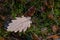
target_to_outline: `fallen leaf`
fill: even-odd
[[[0,40],[6,40],[2,37],[0,37]]]
[[[26,28],[30,28],[32,26],[30,24],[32,23],[31,18],[32,17],[27,17],[21,16],[23,17],[16,17],[16,20],[12,20],[11,19],[12,23],[9,23],[7,26],[7,31],[11,31],[18,32],[16,31],[22,32],[23,31],[24,32],[28,29]],[[8,27],[8,25],[9,25],[9,26]]]
[[[50,1],[46,0],[45,1],[44,3],[46,7],[47,6],[49,8],[53,8],[53,0],[52,1],[48,0]]]
[[[46,6],[49,8],[53,8],[55,6],[51,5]]]
[[[41,11],[43,12],[47,10],[45,10],[46,8],[45,7],[41,7]]]
[[[59,38],[60,38],[60,36],[59,36],[56,34],[54,35],[48,36],[48,39],[52,38],[54,40],[58,39]]]
[[[5,20],[6,17],[1,15],[0,16],[2,19],[3,20]]]
[[[56,33],[58,29],[58,26],[57,25],[53,25],[52,27],[52,31]]]
[[[1,22],[0,25],[1,28],[3,26]]]
[[[33,5],[31,8],[30,7],[26,13],[25,11],[25,16],[33,16],[35,12],[35,8],[36,9]]]
[[[34,33],[33,35],[32,33],[33,40],[39,40],[39,37]]]
[[[53,14],[48,14],[48,16],[47,14],[48,18],[53,20],[54,18]]]

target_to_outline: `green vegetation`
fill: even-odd
[[[30,14],[29,13],[28,10],[29,9],[32,7],[35,7],[36,9],[34,14],[34,9],[29,11],[33,11],[33,12],[30,12],[31,14],[29,15],[35,14],[32,16],[31,15],[32,21],[32,23],[30,29],[29,27],[25,33],[22,32],[22,33],[19,33],[20,37],[23,33],[24,35],[22,35],[26,37],[26,40],[30,40],[27,38],[31,38],[29,39],[32,40],[31,36],[33,35],[31,34],[35,34],[34,33],[39,36],[42,36],[45,40],[50,33],[50,35],[57,34],[60,32],[59,29],[60,31],[60,0],[4,0],[6,1],[2,0],[0,2],[0,37],[4,37],[8,38],[10,33],[11,32],[7,32],[4,26],[6,26],[3,24],[7,23],[5,21],[7,20],[7,16],[8,17],[12,19],[15,19],[16,16],[21,17],[23,14],[24,16],[26,12],[28,12],[26,15]],[[56,27],[56,31],[55,29]],[[33,9],[34,8],[32,8],[32,9]],[[55,31],[54,32],[54,30],[55,30]],[[11,38],[11,40],[12,40],[12,39]],[[24,38],[24,40],[25,40],[25,39]]]

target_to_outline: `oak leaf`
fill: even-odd
[[[31,19],[31,17],[27,17],[21,16],[23,17],[16,17],[16,20],[12,20],[12,24],[11,22],[7,28],[7,31],[12,31],[17,32],[17,31],[21,32],[24,31],[24,33],[27,29],[28,28],[32,25],[29,25],[33,22],[29,19]]]

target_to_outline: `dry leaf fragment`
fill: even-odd
[[[5,20],[5,16],[0,15],[0,17],[3,19],[1,20]]]
[[[53,14],[48,14],[48,18],[53,20],[54,18]]]
[[[25,16],[33,16],[35,12],[35,8],[36,9],[33,5],[31,8],[30,7],[26,13],[25,11]]]
[[[3,26],[1,22],[0,25],[1,28]]]
[[[33,39],[34,40],[39,40],[39,38],[35,33],[32,35]]]
[[[52,31],[56,33],[58,29],[58,26],[57,25],[53,25],[52,27]]]
[[[6,40],[2,37],[0,37],[0,40]]]
[[[59,36],[56,34],[54,35],[48,36],[48,39],[52,38],[54,40],[58,39],[59,38],[60,38],[60,36]]]
[[[47,6],[49,8],[53,8],[53,1],[48,0],[50,1],[46,0],[44,3],[46,7]]]
[[[41,7],[41,11],[43,12],[47,10],[45,10],[46,8],[45,7]]]

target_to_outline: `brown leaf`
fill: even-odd
[[[35,33],[32,35],[33,39],[34,40],[39,40],[39,38]]]
[[[0,40],[6,40],[2,37],[0,37]]]
[[[54,18],[55,17],[51,14],[48,14],[48,18],[53,20]]]
[[[0,15],[0,17],[3,19],[1,20],[5,20],[5,16]]]
[[[36,8],[33,6],[31,8],[30,7],[26,13],[25,11],[25,16],[30,16],[30,17],[34,15],[35,11]]]
[[[1,28],[3,26],[1,22],[0,25]]]
[[[48,2],[46,1],[43,3],[47,6],[48,6]]]
[[[58,26],[57,25],[53,25],[52,27],[52,31],[55,32],[57,32],[58,28]]]
[[[55,35],[48,36],[48,39],[53,38],[51,39],[55,39],[54,40],[59,38],[59,36],[55,34]]]
[[[60,20],[60,16],[56,18],[58,18],[58,20]]]
[[[43,12],[47,10],[46,9],[45,7],[41,7],[41,11]]]
[[[53,0],[52,1],[48,0],[50,1],[46,0],[44,3],[46,7],[47,6],[49,8],[53,8]]]
[[[48,8],[53,8],[53,5],[48,5]]]

